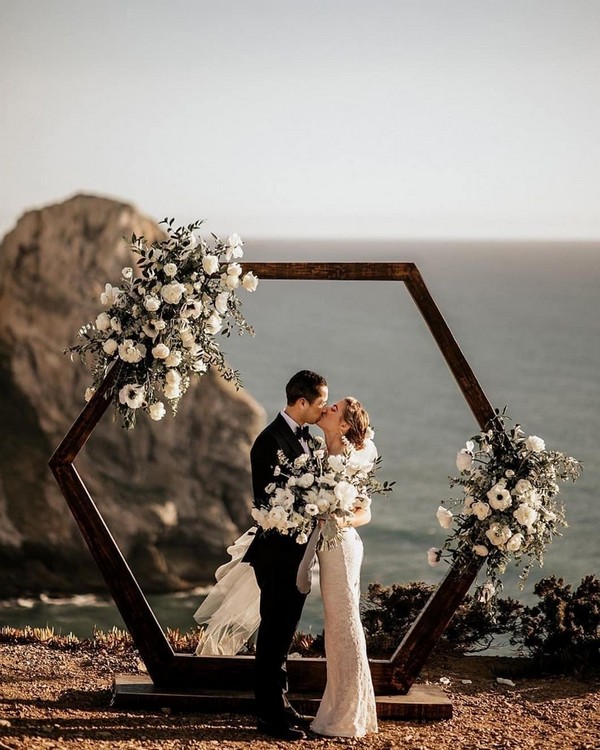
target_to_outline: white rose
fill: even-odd
[[[427,553],[428,564],[433,567],[437,566],[439,562],[442,550],[435,547],[430,547]]]
[[[121,273],[124,279],[130,280],[132,278],[133,274],[133,269],[130,267],[126,267],[122,268]]]
[[[110,318],[106,312],[101,312],[97,317],[95,321],[95,327],[100,331],[105,331],[111,328]]]
[[[110,284],[108,282],[105,286],[105,291],[101,293],[100,298],[101,303],[106,306],[110,307],[116,304],[120,301],[121,291],[119,287],[114,287]]]
[[[194,334],[190,330],[186,329],[180,332],[180,339],[184,347],[190,349],[196,342]]]
[[[530,529],[538,517],[538,512],[529,505],[522,503],[513,513],[513,515],[520,524]]]
[[[513,552],[518,551],[521,547],[523,543],[524,539],[523,535],[519,533],[515,533],[517,534],[513,534],[507,542],[506,545],[507,550]]]
[[[258,279],[252,272],[248,272],[243,276],[242,281],[242,285],[245,290],[250,292],[254,292],[258,285]]]
[[[238,276],[223,274],[222,279],[225,285],[230,289],[236,289],[239,285],[240,280]]]
[[[241,275],[242,271],[241,265],[238,263],[230,263],[227,268],[227,275],[238,277]]]
[[[180,385],[181,381],[181,374],[177,370],[171,369],[167,372],[165,379],[166,383],[170,385]]]
[[[335,498],[334,494],[326,490],[320,489],[317,496],[316,503],[321,513],[327,512],[335,503]]]
[[[108,356],[112,356],[115,352],[117,350],[118,346],[117,342],[113,339],[107,339],[103,345],[103,350]]]
[[[525,442],[525,445],[528,451],[535,452],[540,452],[545,450],[545,441],[537,436],[533,435],[528,437]]]
[[[533,487],[530,481],[526,479],[519,479],[516,483],[514,488],[515,494],[520,495],[525,494],[531,491]]]
[[[471,507],[472,511],[477,517],[481,521],[491,515],[491,510],[488,504],[480,501],[476,501],[478,502],[473,503]]]
[[[159,320],[153,319],[144,324],[142,328],[143,331],[148,337],[153,339],[157,337],[161,331],[165,329],[166,324],[163,320]]]
[[[166,410],[163,402],[159,401],[154,403],[150,406],[148,410],[151,418],[155,421],[159,421],[165,416]]]
[[[453,514],[448,510],[442,506],[439,506],[437,511],[436,516],[442,528],[448,528],[452,525]]]
[[[153,295],[147,295],[144,299],[144,307],[150,312],[154,312],[158,310],[161,304],[161,302],[159,298]]]
[[[179,384],[166,384],[163,390],[166,398],[170,400],[173,400],[181,397],[181,389]]]
[[[499,482],[488,491],[487,496],[491,507],[497,510],[504,510],[512,504],[512,499],[509,491],[505,489],[504,485]]]
[[[486,546],[484,545],[477,545],[473,546],[473,548],[474,553],[479,556],[484,557],[488,555],[488,550]]]
[[[344,458],[339,455],[330,455],[327,460],[329,467],[334,471],[339,473],[343,471],[345,465]]]
[[[251,515],[256,522],[257,522],[259,526],[264,527],[267,515],[267,511],[266,510],[253,507],[251,510]]]
[[[131,363],[136,363],[142,360],[146,353],[146,347],[142,344],[136,344],[132,339],[127,339],[118,346],[119,355],[122,360]]]
[[[155,359],[160,359],[164,360],[168,357],[170,353],[170,349],[164,343],[160,343],[152,349],[152,354]]]
[[[181,352],[177,350],[172,350],[168,356],[165,360],[165,365],[168,367],[177,367],[181,364],[182,356]]]
[[[297,484],[302,488],[308,488],[312,486],[314,482],[314,475],[309,472],[302,475],[298,480]]]
[[[473,459],[471,455],[464,449],[457,453],[456,459],[456,463],[457,469],[461,472],[468,472],[471,470]]]
[[[180,303],[185,289],[184,285],[174,281],[163,286],[160,293],[165,302],[175,305]]]
[[[195,372],[200,374],[208,371],[208,365],[201,359],[197,359],[191,364],[191,369]]]
[[[225,291],[216,296],[215,303],[215,308],[220,315],[225,315],[227,311],[228,307],[229,292]]]
[[[142,385],[136,384],[128,384],[123,386],[119,392],[119,399],[120,403],[126,405],[132,409],[138,409],[144,404],[144,389]]]
[[[222,319],[217,313],[213,313],[207,320],[205,325],[205,329],[208,333],[213,335],[217,333],[221,329],[222,323]]]
[[[218,258],[214,255],[206,255],[202,260],[202,265],[204,272],[210,275],[216,273],[219,269],[219,265]]]
[[[302,453],[301,455],[297,457],[294,461],[294,467],[297,468],[301,468],[306,464],[308,460],[308,456],[306,453]]]
[[[282,505],[277,505],[271,508],[268,513],[269,520],[276,526],[281,524],[287,521],[287,515],[286,510]]]
[[[316,516],[319,512],[319,507],[315,504],[309,503],[305,505],[305,511],[308,515],[312,516]]]
[[[306,533],[302,532],[301,531],[296,538],[296,543],[301,544],[306,544],[308,541],[308,537]]]
[[[122,326],[120,320],[116,317],[113,316],[110,320],[110,324],[113,331],[117,333],[121,333],[122,331]]]
[[[169,262],[171,263],[167,263],[164,267],[163,270],[166,275],[170,277],[174,277],[176,274],[178,269],[175,263]]]
[[[494,546],[500,546],[506,543],[512,535],[511,531],[508,527],[497,522],[494,522],[486,532],[486,536]]]
[[[90,401],[96,391],[96,388],[92,387],[87,387],[84,396],[85,401],[88,402]]]
[[[466,495],[464,499],[462,513],[467,516],[473,514],[472,506],[474,502],[474,498],[470,495]]]
[[[334,488],[334,495],[340,503],[341,508],[344,510],[351,510],[354,506],[355,501],[358,493],[356,487],[348,482],[344,481],[340,481]]]

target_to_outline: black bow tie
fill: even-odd
[[[302,439],[308,441],[310,437],[309,427],[305,425],[304,427],[297,426],[295,432],[296,437],[300,440]]]

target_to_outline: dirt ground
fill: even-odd
[[[347,747],[380,750],[403,747],[407,750],[600,750],[600,679],[580,680],[569,678],[526,678],[517,676],[517,661],[482,656],[433,658],[422,673],[420,681],[441,685],[453,703],[453,719],[439,722],[381,721],[379,733],[359,740],[313,738],[292,744],[258,735],[251,716],[230,715],[180,714],[173,712],[124,712],[108,708],[113,674],[138,671],[140,665],[133,653],[120,654],[53,649],[41,644],[0,644],[0,750],[24,748],[38,750],[131,750],[141,748],[148,750],[212,750],[216,747],[261,750],[289,747],[318,749]],[[499,668],[509,668],[515,687],[496,682]]]

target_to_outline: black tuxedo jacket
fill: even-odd
[[[293,460],[304,453],[299,440],[280,413],[259,435],[254,443],[250,452],[254,503],[257,508],[267,504],[266,486],[277,479],[272,472],[279,461],[277,454],[280,449],[288,459]],[[272,531],[265,533],[259,528],[244,557],[244,561],[253,565],[262,564],[289,564],[297,566],[302,558],[306,545],[297,544],[294,538]]]

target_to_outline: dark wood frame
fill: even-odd
[[[114,367],[90,401],[84,408],[49,461],[50,467],[126,625],[155,686],[162,688],[201,688],[205,690],[246,690],[251,687],[254,658],[249,656],[221,657],[196,656],[174,652],[133,574],[74,465],[74,461],[110,404],[107,396],[115,375]],[[244,264],[244,271],[252,271],[261,279],[286,280],[397,281],[404,283],[431,332],[479,426],[483,428],[495,417],[494,411],[426,286],[416,265],[412,263],[268,263]],[[376,694],[407,693],[439,638],[476,577],[482,561],[474,558],[470,563],[452,566],[390,659],[371,659],[370,664]],[[288,662],[291,689],[296,693],[320,692],[324,688],[326,663],[324,659],[295,659]]]

